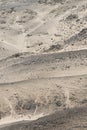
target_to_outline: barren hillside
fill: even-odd
[[[13,0],[0,0],[0,130],[87,130],[87,0]]]

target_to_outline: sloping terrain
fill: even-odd
[[[10,125],[6,125],[3,129],[3,126],[1,126],[1,130],[20,130],[18,129],[25,130],[44,130],[42,129],[47,130],[65,130],[63,129],[68,130],[86,130],[87,128],[87,113],[86,115],[87,111],[87,106],[85,106],[83,107],[71,109],[69,111],[69,109],[64,111],[58,112],[49,116],[47,116],[43,118],[41,118],[38,120],[30,122],[27,121],[23,122],[25,121],[19,122],[14,124],[14,123]]]
[[[20,0],[0,0],[0,130],[87,130],[87,0],[24,0],[26,1]]]
[[[13,56],[3,60],[1,60],[0,65],[0,82],[3,83],[16,82],[31,79],[46,78],[53,77],[51,78],[58,77],[62,77],[71,76],[82,75],[87,74],[87,50],[79,50],[81,51],[76,51],[59,53],[35,55],[31,55],[31,56],[27,54],[17,55],[19,54],[13,55]]]
[[[9,45],[8,43],[4,42],[0,42],[0,60],[1,60],[16,53],[19,53],[19,50],[17,48],[13,48],[15,47],[11,45],[13,44]]]
[[[61,0],[60,0],[56,3],[53,2],[49,3],[44,3],[44,0],[40,3],[34,0],[33,1],[27,0],[23,1],[21,0],[13,2],[12,0],[8,1],[1,2],[0,7],[0,40],[12,45],[17,48],[21,51],[27,51],[33,53],[42,53],[47,52],[47,53],[56,51],[60,51],[77,50],[81,48],[83,49],[87,47],[87,41],[86,43],[87,33],[87,6],[87,1],[85,0],[64,0],[61,4]]]

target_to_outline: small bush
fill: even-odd
[[[20,53],[17,53],[13,55],[13,57],[17,57],[16,58],[20,56]]]
[[[62,104],[60,100],[56,102],[56,104],[59,108]]]

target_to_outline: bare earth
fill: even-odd
[[[87,0],[14,0],[0,0],[0,130],[87,130]]]

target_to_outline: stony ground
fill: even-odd
[[[0,130],[64,130],[87,130],[87,1],[85,0],[38,0],[24,0],[26,1],[18,0],[0,0]]]

